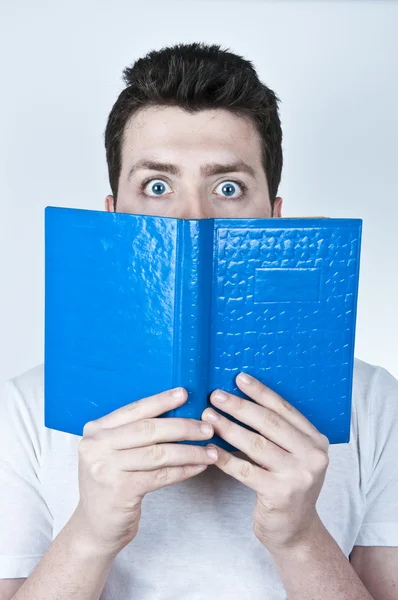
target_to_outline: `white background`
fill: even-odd
[[[398,198],[397,188],[398,96],[398,3],[378,1],[234,1],[227,0],[168,2],[70,0],[62,2],[0,0],[0,181],[1,199],[0,222],[0,382],[43,361],[43,221],[45,205],[102,209],[105,196],[109,192],[103,138],[107,115],[123,86],[122,69],[150,50],[178,42],[200,41],[218,43],[252,60],[262,80],[281,98],[285,164],[280,193],[284,198],[284,216],[324,215],[334,217],[357,217],[363,219],[363,240],[356,343],[356,357],[384,366],[398,378],[397,320]]]

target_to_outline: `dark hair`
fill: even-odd
[[[283,161],[282,152],[282,133],[278,110],[279,99],[274,92],[261,82],[252,63],[240,56],[223,49],[218,45],[206,45],[202,43],[177,44],[177,45],[150,52],[144,57],[139,59],[130,67],[124,69],[123,78],[127,86],[121,93],[113,106],[108,119],[105,132],[105,144],[110,184],[116,204],[121,166],[121,155],[125,126],[133,114],[140,108],[150,105],[178,106],[191,113],[210,108],[225,108],[237,114],[249,117],[259,132],[262,143],[262,160],[267,178],[272,209],[280,182]]]

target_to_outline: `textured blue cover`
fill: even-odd
[[[211,391],[220,388],[244,397],[234,382],[237,373],[243,369],[258,378],[295,406],[333,443],[349,442],[356,311],[362,221],[358,219],[223,219],[191,220],[47,207],[45,221],[45,426],[81,436],[84,424],[135,400],[178,386],[186,387],[190,395],[184,406],[163,415],[200,419]],[[237,449],[216,436],[211,441],[230,451]],[[206,441],[185,443],[205,445]]]

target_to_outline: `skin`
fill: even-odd
[[[266,177],[260,158],[261,152],[260,138],[251,122],[226,111],[207,110],[191,115],[176,107],[151,107],[137,112],[126,126],[122,155],[122,164],[117,201],[118,212],[135,213],[191,219],[225,217],[250,218],[271,216],[271,206]],[[254,177],[240,171],[230,171],[225,174],[202,176],[199,166],[214,163],[228,164],[242,160],[254,170]],[[129,180],[128,174],[132,166],[142,159],[153,160],[164,163],[171,163],[180,168],[181,176],[173,175],[163,170],[141,169],[136,171]],[[148,184],[145,195],[140,192],[140,185],[147,176],[160,177],[168,185],[161,197],[154,195]],[[233,200],[223,193],[221,184],[237,177],[247,185],[248,193],[243,197],[238,186]],[[275,199],[274,216],[281,217],[282,198]],[[114,198],[109,194],[106,198],[106,210],[114,211]]]

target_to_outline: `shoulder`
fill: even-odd
[[[358,407],[366,405],[370,411],[372,407],[373,401],[381,395],[397,397],[398,389],[398,380],[387,370],[380,366],[371,364],[355,358],[354,362],[353,381],[353,400]]]
[[[11,396],[15,399],[19,399],[19,401],[31,406],[36,405],[36,409],[40,405],[42,405],[44,400],[44,365],[42,364],[34,367],[6,381],[3,386],[3,393],[6,398]]]
[[[367,453],[370,458],[382,453],[389,447],[395,446],[395,453],[398,449],[398,381],[389,371],[382,367],[374,365],[355,359],[353,385],[352,406],[353,418],[356,418],[363,442],[363,451]]]
[[[372,383],[373,379],[377,376],[377,373],[380,368],[379,366],[368,363],[357,358],[354,359],[353,382],[354,390],[359,391],[357,390],[363,391],[367,390]]]
[[[35,435],[37,437],[42,422],[44,418],[44,365],[39,365],[31,369],[6,381],[0,388],[0,409],[2,413],[3,427],[11,427],[14,431],[16,427],[21,431],[23,430],[31,436]]]
[[[0,409],[1,413],[0,426],[0,457],[3,452],[19,466],[28,463],[37,467],[39,458],[42,453],[44,410],[43,379],[43,365],[36,367],[6,381],[0,388]]]
[[[37,393],[43,393],[44,383],[44,364],[40,364],[8,380],[8,382],[15,386],[19,389],[27,391],[29,390],[33,391]]]

